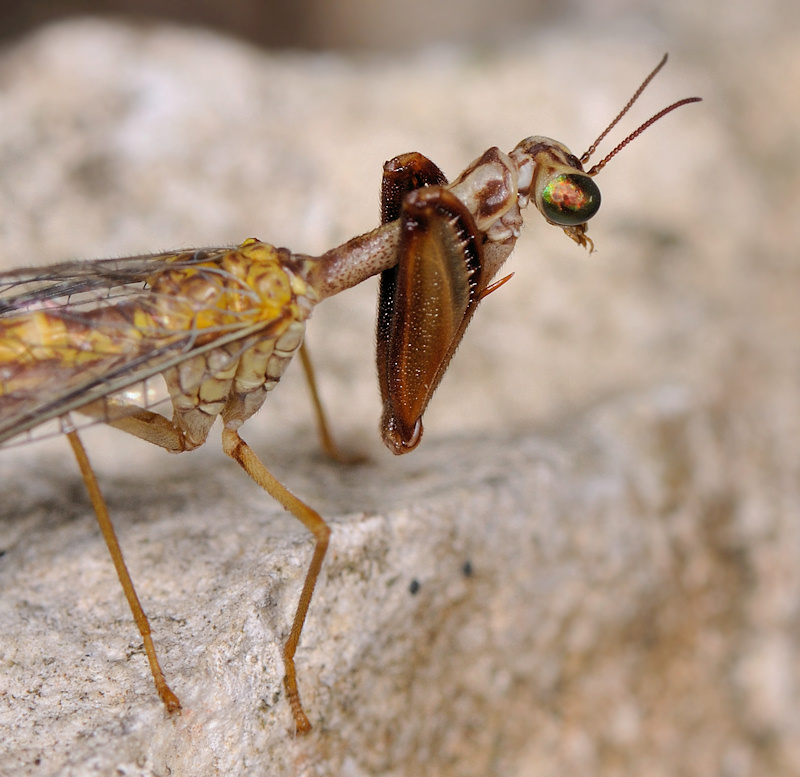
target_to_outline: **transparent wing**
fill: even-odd
[[[229,359],[234,360],[250,345],[253,334],[264,338],[282,319],[256,322],[242,311],[253,310],[253,290],[218,264],[235,249],[221,248],[86,262],[69,262],[46,267],[25,269],[0,274],[0,443],[25,441],[65,431],[63,416],[101,398],[113,398],[131,407],[152,407],[169,398],[154,377],[189,358],[239,342],[242,347],[228,347]],[[153,285],[163,273],[192,267],[193,286],[217,291],[216,296],[182,293],[181,289],[157,292]],[[224,369],[226,362],[214,359],[216,370]],[[204,315],[213,315],[200,326],[197,322]],[[181,315],[164,315],[164,311],[181,311]],[[82,419],[78,426],[99,422]],[[209,375],[197,375],[200,384]],[[41,425],[42,433],[30,433]],[[45,427],[54,418],[59,422]]]
[[[22,268],[0,273],[0,317],[16,313],[54,301],[61,306],[67,304],[77,295],[87,295],[86,301],[90,302],[93,296],[97,300],[120,294],[136,293],[140,285],[145,284],[152,275],[167,266],[174,268],[212,261],[228,252],[230,248],[195,249],[179,253],[169,252],[118,258],[87,261],[71,261],[40,267]]]

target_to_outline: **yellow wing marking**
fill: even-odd
[[[88,272],[83,262],[72,284],[67,265],[61,265],[54,287],[68,291],[56,299],[49,290],[37,298],[35,291],[25,293],[25,305],[21,311],[9,310],[0,318],[0,442],[35,427],[38,423],[124,389],[192,357],[224,345],[276,337],[293,321],[304,321],[315,300],[303,281],[285,267],[285,252],[255,240],[248,240],[236,248],[143,257],[144,264],[130,271],[133,285],[108,297],[110,287],[126,287],[118,272],[110,273],[106,288]],[[209,372],[197,376],[198,383],[213,376],[214,359],[209,359]],[[93,292],[88,302],[80,292],[89,284]],[[25,279],[36,277],[36,271],[25,271]],[[97,261],[98,271],[106,264]]]

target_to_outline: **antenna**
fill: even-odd
[[[700,97],[690,97],[678,101],[663,109],[641,125],[620,143],[605,157],[588,171],[586,175],[593,176],[605,167],[607,163],[625,147],[649,127],[663,117],[677,108],[687,104],[701,101]],[[602,141],[626,114],[640,96],[644,90],[666,63],[669,55],[665,53],[662,59],[650,74],[645,79],[625,106],[580,158],[582,164],[586,163]]]

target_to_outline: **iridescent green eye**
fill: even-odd
[[[541,195],[541,209],[543,214],[547,219],[560,226],[575,226],[584,223],[596,214],[600,206],[601,198],[599,189],[592,178],[584,174],[578,173],[556,175],[543,189]]]

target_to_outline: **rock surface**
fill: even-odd
[[[334,537],[298,655],[301,690],[316,729],[304,739],[291,739],[280,655],[311,548],[311,539],[225,459],[215,443],[176,459],[101,428],[85,435],[172,686],[184,701],[184,714],[170,721],[155,696],[141,647],[63,439],[0,451],[0,774],[17,775],[507,775],[791,775],[800,771],[800,653],[798,649],[800,463],[798,199],[797,25],[777,26],[758,10],[734,7],[721,19],[675,4],[662,28],[556,27],[537,31],[505,51],[438,50],[397,60],[271,55],[208,34],[84,21],[47,28],[5,52],[0,60],[0,256],[3,266],[235,242],[252,235],[313,254],[375,226],[381,163],[403,150],[422,150],[452,176],[491,144],[507,150],[529,133],[559,137],[580,153],[620,108],[666,47],[674,58],[637,107],[628,128],[674,99],[699,92],[707,101],[672,115],[619,156],[599,178],[605,202],[590,231],[599,250],[590,258],[532,213],[511,264],[515,279],[485,301],[427,417],[425,442],[412,456],[395,460],[373,439],[378,408],[371,361],[375,287],[371,283],[320,306],[308,331],[325,398],[344,446],[369,455],[366,464],[342,468],[319,459],[299,370],[292,371],[244,433],[279,478],[332,521]],[[768,61],[741,51],[770,50]]]

